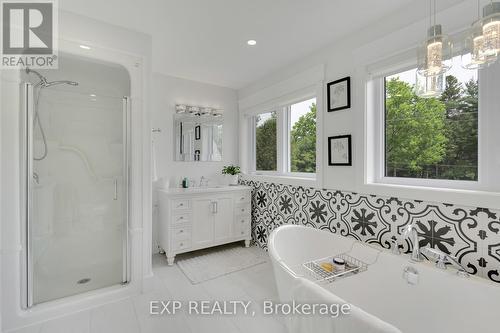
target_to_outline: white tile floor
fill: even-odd
[[[176,265],[172,267],[167,267],[165,256],[155,255],[153,259],[154,282],[149,291],[143,294],[76,314],[50,321],[20,330],[11,333],[134,333],[208,333],[215,332],[234,333],[260,332],[285,333],[286,329],[280,319],[262,315],[261,305],[263,300],[278,300],[271,264],[268,260],[264,263],[193,286]],[[251,301],[256,313],[255,317],[241,315],[231,316],[193,316],[183,313],[172,316],[150,316],[149,309],[151,300],[178,300],[182,301],[195,300],[238,300]],[[257,248],[250,248],[249,251],[256,251],[267,258],[267,253]]]

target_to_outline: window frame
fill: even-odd
[[[257,112],[249,117],[250,133],[250,152],[251,156],[250,161],[250,173],[254,175],[272,176],[298,178],[316,180],[318,173],[318,146],[319,142],[318,137],[318,121],[316,128],[316,173],[294,172],[291,171],[291,160],[290,156],[291,150],[290,141],[291,121],[291,105],[315,98],[317,110],[316,120],[317,122],[319,112],[318,101],[319,97],[316,91],[308,90],[292,98]],[[256,116],[271,112],[276,112],[277,126],[276,125],[277,133],[277,171],[259,170],[256,169]]]
[[[411,187],[434,188],[461,190],[484,190],[488,188],[488,175],[486,171],[485,144],[488,140],[487,135],[487,131],[484,126],[486,121],[486,107],[485,95],[480,87],[485,85],[481,71],[478,72],[479,96],[478,105],[478,178],[476,181],[468,180],[429,179],[404,177],[393,177],[385,175],[386,151],[386,138],[385,134],[386,126],[386,111],[385,107],[386,99],[385,78],[417,67],[416,63],[412,62],[407,62],[399,65],[379,71],[371,80],[372,96],[367,98],[368,103],[372,102],[374,115],[372,127],[374,140],[371,146],[373,159],[372,163],[367,163],[369,173],[372,175],[371,180],[367,176],[365,183],[385,185],[397,185]]]

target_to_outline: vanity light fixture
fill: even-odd
[[[181,114],[186,112],[187,107],[186,105],[178,104],[175,107],[175,109],[177,114]]]
[[[190,113],[192,115],[199,115],[200,113],[200,107],[196,106],[188,106],[188,113]]]
[[[254,46],[258,43],[256,42],[258,41],[251,39],[247,41],[247,44],[250,46]]]
[[[436,0],[430,0],[430,28],[428,29],[427,38],[419,48],[417,52],[418,62],[417,72],[424,77],[436,76],[447,72],[452,66],[452,44],[448,36],[444,35],[442,32],[442,27],[440,24],[436,24]]]
[[[181,114],[188,113],[189,115],[196,116],[221,116],[222,114],[222,110],[219,110],[212,107],[207,107],[193,106],[181,104],[176,104],[175,109],[177,114]]]
[[[500,54],[500,2],[496,2],[490,1],[490,3],[483,8],[482,31],[484,41],[483,42],[483,49],[484,55],[486,62],[491,63],[495,62]]]
[[[202,116],[206,115],[210,115],[213,111],[213,109],[209,107],[202,107],[200,110],[200,115]]]
[[[217,117],[221,117],[223,114],[223,110],[221,110],[213,109],[212,112],[212,116]]]

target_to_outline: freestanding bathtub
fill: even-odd
[[[292,291],[296,280],[297,268],[307,261],[347,252],[353,256],[369,264],[367,270],[358,274],[321,285],[325,293],[331,293],[396,327],[405,333],[468,333],[472,332],[485,333],[500,333],[500,287],[482,278],[457,276],[455,269],[442,270],[435,268],[433,263],[428,262],[416,263],[410,261],[408,255],[396,255],[382,249],[378,249],[351,239],[328,232],[308,227],[293,225],[286,225],[275,229],[269,239],[268,247],[281,302],[293,301]],[[418,282],[411,284],[404,277],[404,270],[410,266],[418,272]]]

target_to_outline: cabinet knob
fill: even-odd
[[[244,233],[244,231],[241,231],[242,236]]]
[[[177,206],[180,207],[184,206],[183,205],[183,203],[181,203]]]
[[[178,232],[180,233],[183,233],[184,231],[182,229]]]
[[[183,220],[184,218],[182,215],[180,218],[179,216],[179,220]]]

